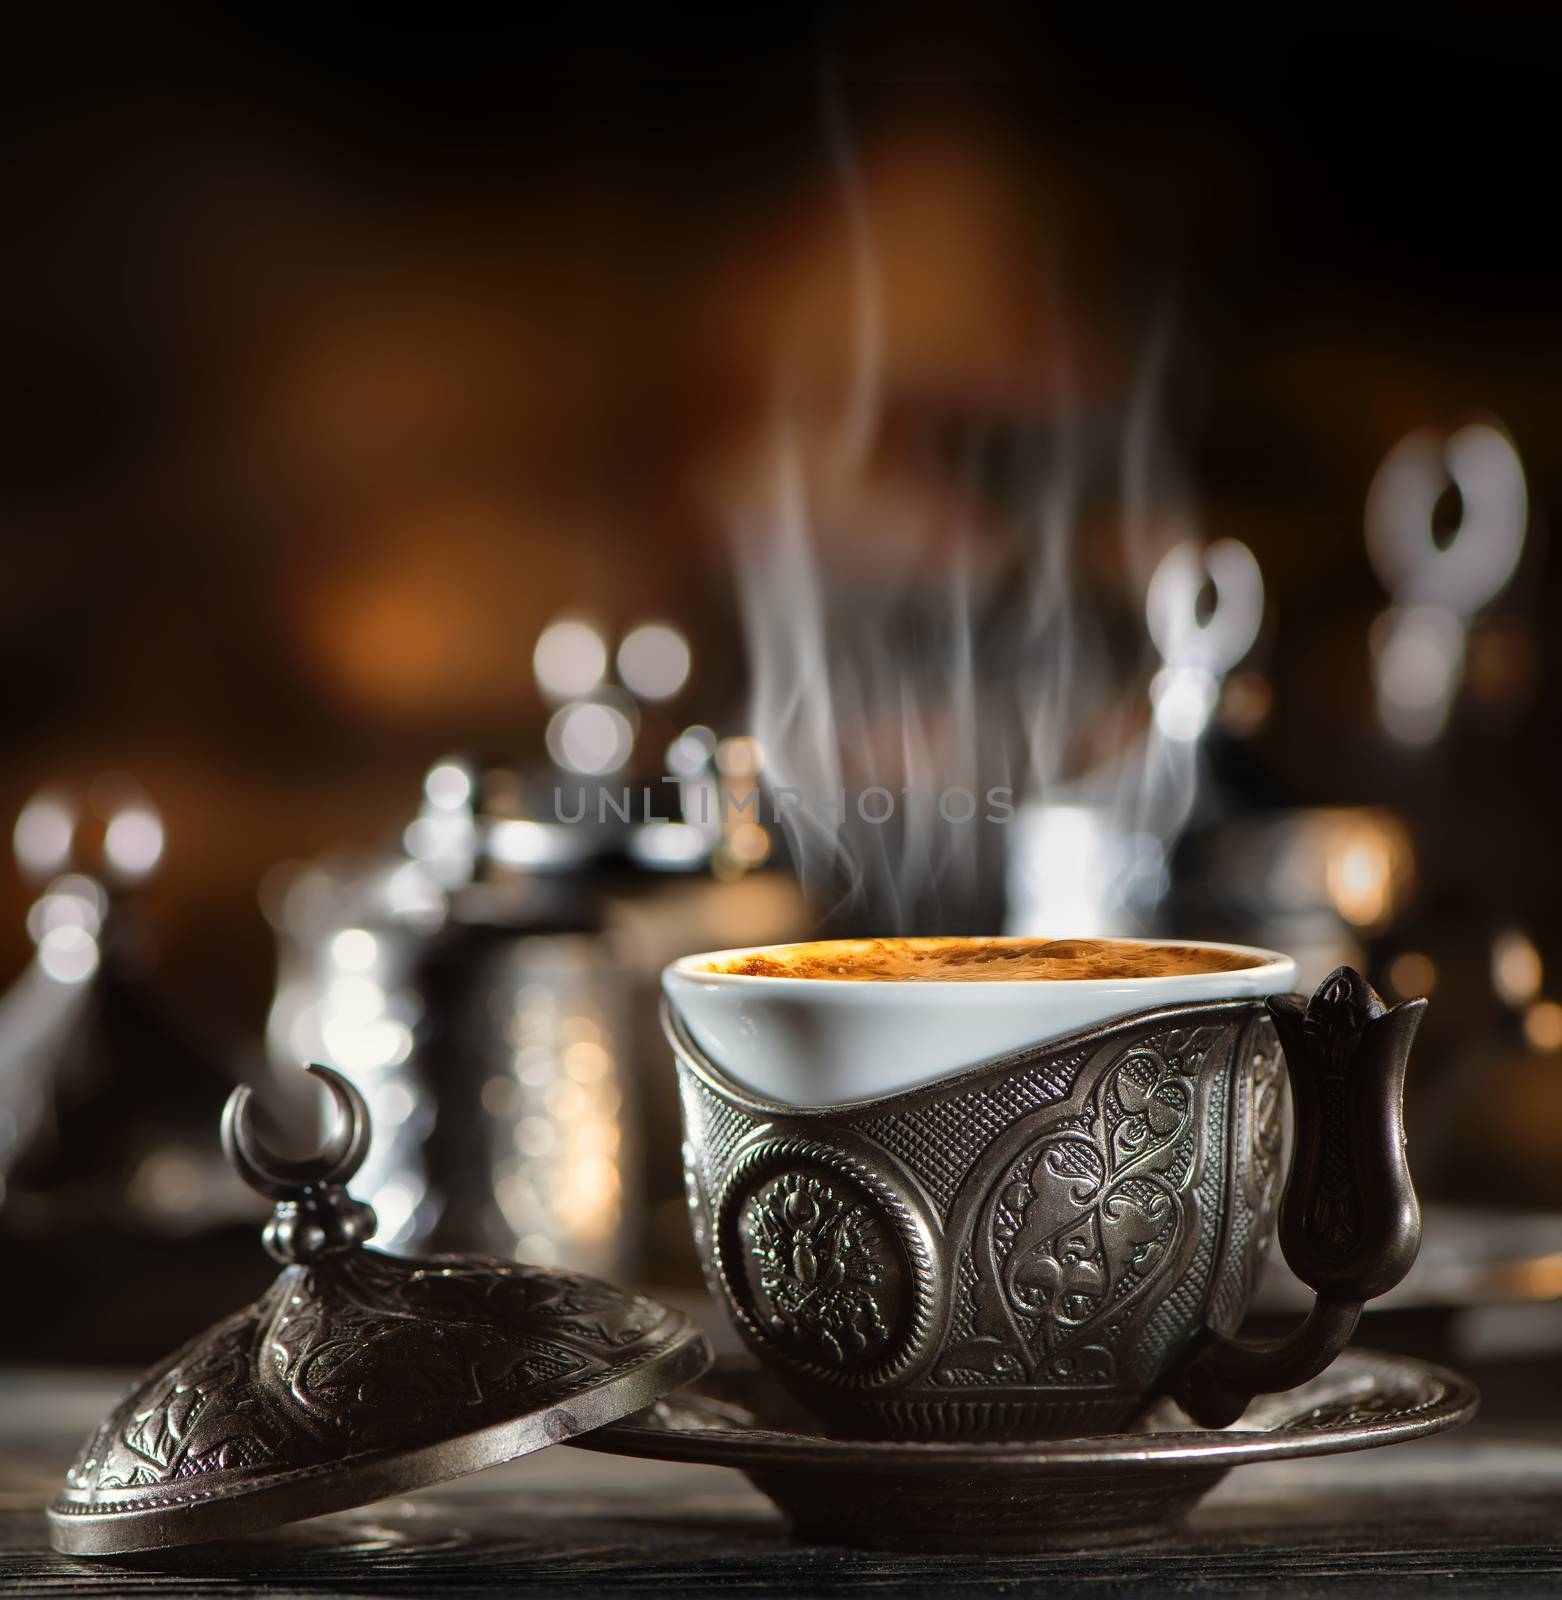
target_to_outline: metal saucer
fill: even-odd
[[[1019,1443],[865,1441],[831,1437],[759,1368],[741,1358],[722,1361],[702,1379],[623,1421],[571,1441],[573,1445],[624,1455],[729,1466],[741,1471],[786,1514],[799,1540],[883,1550],[1009,1552],[1084,1547],[1157,1537],[1172,1529],[1234,1466],[1367,1449],[1443,1431],[1469,1420],[1479,1403],[1475,1386],[1451,1371],[1409,1358],[1350,1349],[1319,1377],[1285,1394],[1261,1397],[1233,1429],[1200,1429],[1168,1400],[1151,1405],[1127,1432],[1085,1438]]]

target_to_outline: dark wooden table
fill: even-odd
[[[888,1557],[794,1544],[774,1510],[739,1476],[723,1469],[634,1462],[562,1447],[459,1483],[233,1543],[155,1558],[92,1562],[57,1557],[47,1546],[42,1508],[72,1452],[110,1399],[116,1377],[18,1371],[0,1374],[0,1596],[604,1595],[1004,1595],[1279,1594],[1336,1596],[1450,1590],[1463,1595],[1553,1594],[1562,1589],[1562,1362],[1561,1358],[1477,1370],[1489,1393],[1483,1416],[1461,1433],[1361,1455],[1245,1469],[1230,1476],[1183,1528],[1148,1546],[1029,1557]]]

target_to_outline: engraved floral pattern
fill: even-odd
[[[1272,1029],[1252,1057],[1252,1071],[1249,1079],[1251,1100],[1249,1117],[1250,1137],[1250,1201],[1266,1215],[1271,1209],[1280,1174],[1284,1132],[1283,1101],[1284,1064]]]
[[[1118,1379],[1128,1313],[1174,1256],[1183,1226],[1196,1143],[1194,1082],[1212,1043],[1208,1030],[1174,1031],[1160,1041],[1136,1044],[1103,1072],[1077,1114],[1066,1115],[1007,1165],[977,1219],[971,1336],[950,1346],[935,1373],[944,1385],[1000,1381],[1049,1385],[1110,1384]]]
[[[675,1033],[691,1144],[696,1232],[709,1278],[748,1340],[780,1360],[809,1402],[862,1401],[852,1425],[930,1437],[1077,1435],[1122,1426],[1202,1328],[1229,1334],[1239,1325],[1272,1227],[1284,1167],[1285,1073],[1277,1032],[1260,1005],[1222,1005],[1128,1018],[1055,1048],[1040,1045],[948,1085],[932,1085],[813,1125],[782,1168],[775,1149],[790,1133]],[[838,1363],[826,1349],[789,1342],[785,1327],[766,1322],[755,1268],[738,1225],[762,1173],[813,1171],[832,1183],[838,1171],[835,1158],[851,1162],[851,1193],[862,1193],[904,1243],[912,1234],[880,1193],[908,1192],[929,1223],[927,1255],[904,1255],[905,1288],[877,1296],[884,1321],[904,1328],[914,1308],[928,1330],[907,1363]],[[850,1156],[818,1137],[821,1129],[850,1141]],[[713,1142],[701,1131],[718,1121],[725,1132]]]
[[[92,1502],[102,1492],[139,1490],[218,1473],[238,1491],[248,1474],[310,1468],[313,1463],[443,1436],[523,1413],[592,1374],[608,1375],[628,1353],[656,1343],[667,1314],[655,1303],[578,1275],[468,1257],[405,1260],[361,1250],[314,1265],[287,1269],[260,1301],[214,1328],[143,1381],[88,1442],[67,1476],[67,1494]]]

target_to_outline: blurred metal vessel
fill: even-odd
[[[268,1025],[268,1050],[279,1073],[293,1081],[299,1061],[328,1062],[353,1079],[370,1106],[378,1137],[355,1187],[379,1214],[379,1244],[404,1254],[463,1249],[545,1265],[558,1260],[599,1272],[620,1272],[636,1252],[624,1224],[623,1191],[637,1167],[627,1101],[634,1091],[623,1063],[623,982],[604,946],[593,831],[518,818],[510,812],[505,775],[449,760],[428,772],[422,813],[407,827],[402,849],[367,863],[299,868],[265,897],[279,940],[279,977]]]
[[[1384,807],[1319,807],[1253,810],[1218,816],[1182,839],[1162,915],[1166,925],[1198,930],[1204,936],[1264,940],[1295,955],[1303,988],[1340,964],[1368,961],[1378,941],[1394,928],[1412,896],[1417,865],[1410,831],[1400,815]],[[1388,981],[1403,996],[1420,991]]]
[[[510,770],[453,759],[439,762],[426,775],[422,808],[395,849],[373,858],[279,869],[262,896],[278,940],[278,980],[267,1028],[268,1054],[285,1095],[306,1095],[300,1062],[323,1061],[349,1076],[369,1103],[377,1137],[354,1187],[379,1215],[378,1245],[399,1254],[469,1251],[616,1277],[633,1276],[658,1249],[659,1220],[678,1221],[676,1109],[655,1026],[655,986],[661,964],[708,938],[785,937],[795,926],[796,893],[776,882],[718,881],[708,869],[722,842],[668,818],[618,816],[590,795],[552,810],[580,820],[553,821]]]
[[[165,842],[159,811],[130,779],[114,776],[85,786],[57,784],[41,790],[21,809],[12,835],[18,866],[37,893],[26,918],[34,957],[0,999],[0,1281],[19,1314],[0,1317],[0,1356],[102,1362],[150,1358],[240,1295],[254,1292],[258,1275],[235,1244],[253,1230],[254,1203],[234,1181],[215,1138],[215,1118],[236,1080],[237,1051],[206,1038],[169,1002],[156,977],[155,947],[140,914],[136,889],[157,868]]]

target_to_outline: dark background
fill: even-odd
[[[1213,754],[1247,803],[1392,804],[1412,821],[1423,870],[1417,915],[1466,945],[1516,923],[1557,959],[1555,569],[1547,529],[1558,486],[1554,38],[1517,10],[1431,7],[1406,20],[1262,18],[1203,32],[1062,14],[776,11],[731,34],[651,15],[501,31],[484,12],[442,13],[404,30],[386,17],[147,10],[110,19],[28,6],[14,11],[1,75],[0,284],[0,813],[10,816],[43,781],[130,770],[164,811],[170,849],[145,898],[168,988],[194,1018],[235,1038],[259,1035],[273,970],[255,887],[271,863],[393,836],[415,805],[420,772],[448,748],[535,751],[547,713],[526,670],[533,638],[559,610],[588,603],[611,627],[661,613],[695,639],[700,670],[682,713],[725,727],[741,712],[742,649],[721,534],[705,491],[755,417],[771,363],[794,336],[827,366],[845,335],[809,308],[830,257],[833,125],[887,197],[879,213],[898,374],[923,409],[1003,426],[1047,410],[1039,375],[1062,321],[1102,392],[1121,390],[1153,329],[1171,328],[1168,422],[1206,533],[1241,537],[1261,560],[1270,599],[1263,654],[1274,711],[1253,739]],[[1498,664],[1491,694],[1477,669],[1437,747],[1398,751],[1374,727],[1367,631],[1386,601],[1362,550],[1361,507],[1377,463],[1405,432],[1498,416],[1527,470],[1532,516],[1524,564],[1471,643]],[[28,891],[12,872],[0,886],[0,971],[22,969]],[[1539,1064],[1522,1115],[1562,1119],[1554,1065]],[[1490,999],[1453,983],[1444,1014],[1479,1022]]]

